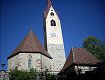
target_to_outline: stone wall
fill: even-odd
[[[48,47],[48,51],[52,57],[53,59],[51,61],[52,67],[52,71],[60,71],[63,67],[66,60],[65,57],[65,53],[63,45],[51,44],[49,44]]]

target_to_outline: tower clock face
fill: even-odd
[[[51,37],[56,37],[56,34],[55,33],[51,33]]]

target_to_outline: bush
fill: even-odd
[[[9,75],[9,80],[35,80],[37,75],[37,74],[36,70],[32,69],[29,71],[23,71],[17,70],[17,68],[16,68],[12,70],[10,70]]]
[[[54,80],[54,75],[49,73],[46,75],[46,80]]]

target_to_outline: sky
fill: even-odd
[[[64,43],[65,50],[66,56],[67,57],[72,47],[77,48],[82,47],[82,44],[85,38],[86,38],[89,36],[94,36],[104,42],[105,42],[105,0],[52,0],[53,7],[57,13],[61,21],[62,31]],[[0,64],[3,63],[5,63],[6,65],[4,69],[7,69],[7,57],[11,54],[16,47],[23,39],[27,34],[29,31],[30,26],[32,26],[32,29],[42,44],[44,43],[43,26],[43,12],[47,6],[47,0],[0,0]],[[0,68],[1,70],[1,65]]]

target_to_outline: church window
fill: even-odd
[[[53,20],[51,20],[51,26],[56,26],[56,22]]]
[[[54,13],[52,12],[49,14],[52,16],[54,16]]]
[[[31,59],[28,59],[28,68],[31,69],[32,64],[31,61],[32,63]]]
[[[32,57],[30,53],[28,56],[28,69],[31,69],[32,67]]]

